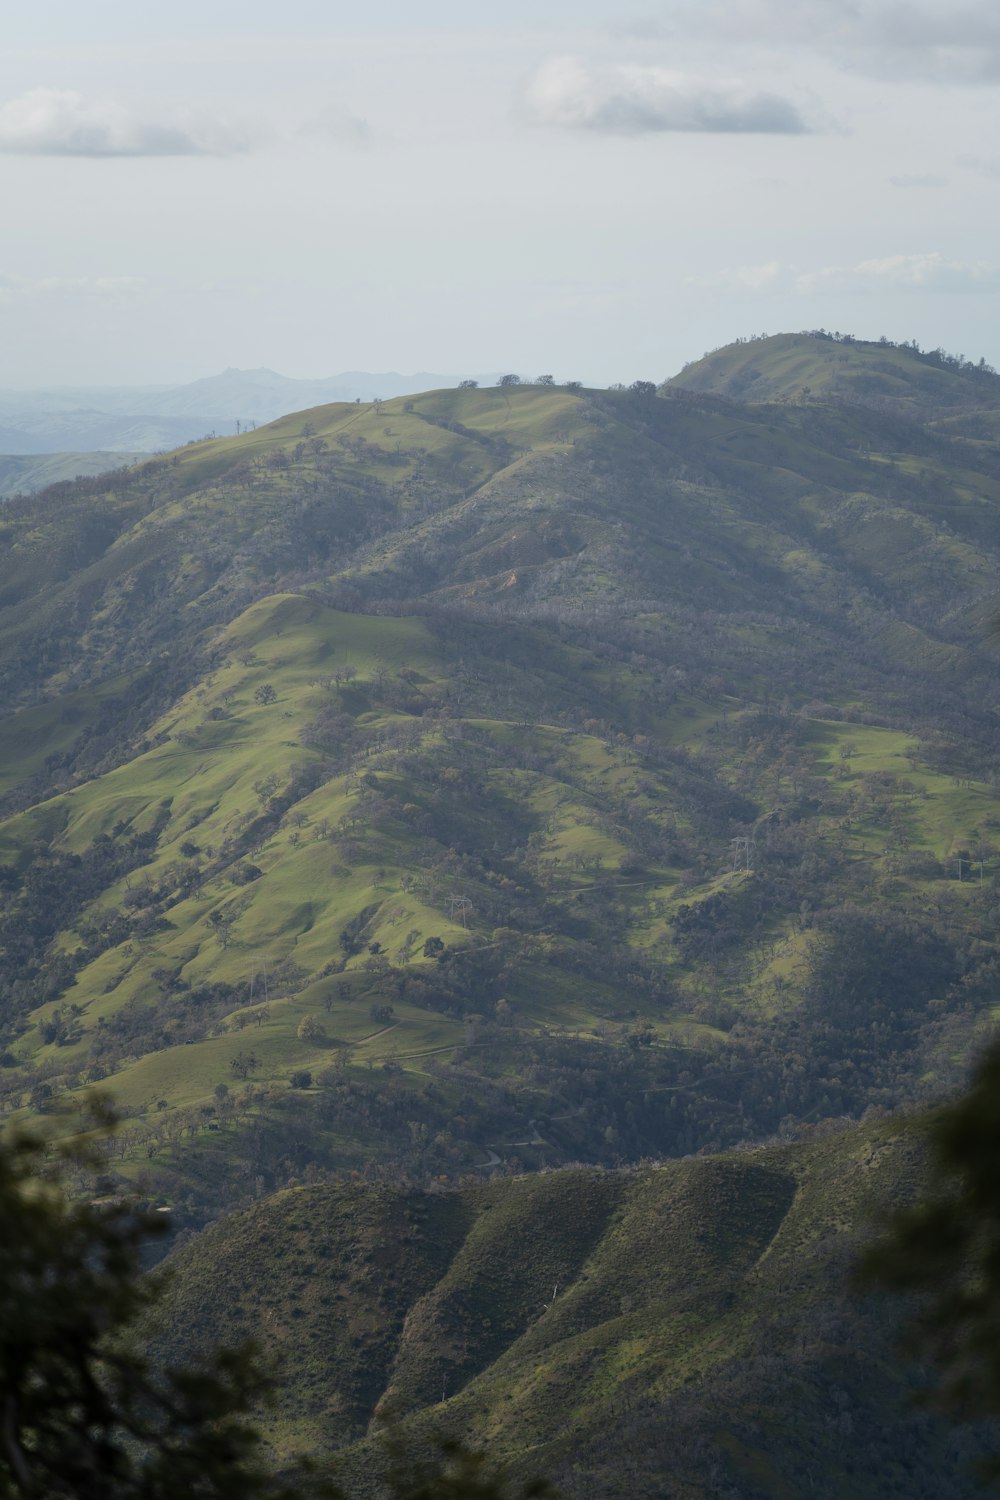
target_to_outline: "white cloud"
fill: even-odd
[[[592,66],[578,57],[553,58],[538,69],[525,86],[522,104],[524,116],[532,124],[616,134],[636,134],[654,132],[759,133],[801,134],[812,129],[794,103],[775,94],[753,90],[741,81],[704,81],[663,67],[632,65]]]
[[[862,261],[850,266],[833,265],[807,270],[776,261],[754,266],[731,268],[713,277],[689,278],[692,284],[760,294],[810,296],[826,292],[841,294],[862,294],[890,290],[924,293],[978,293],[1000,291],[1000,272],[986,261],[962,261],[950,259],[937,252],[898,255]]]
[[[89,157],[128,157],[228,155],[251,148],[251,133],[245,128],[234,128],[218,118],[182,116],[172,120],[138,116],[111,100],[90,99],[75,91],[39,88],[0,105],[0,152],[10,154]]]
[[[918,189],[935,188],[946,186],[948,181],[945,177],[933,174],[905,174],[890,176],[888,180],[891,186],[898,189]]]
[[[866,0],[684,0],[665,13],[633,18],[616,29],[636,39],[665,40],[694,35],[752,45],[803,48],[820,52],[838,64],[884,75],[903,74],[949,82],[987,83],[1000,80],[1000,7],[993,0]]]

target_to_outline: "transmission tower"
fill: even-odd
[[[471,903],[466,896],[453,896],[447,898],[450,909],[450,916],[454,922],[456,910],[460,913],[463,929],[467,929],[466,916],[467,910],[471,908]]]
[[[741,836],[730,840],[731,858],[731,868],[729,877],[730,881],[737,872],[743,871],[749,873],[752,868],[752,856],[756,853],[757,847],[756,840],[751,836]]]

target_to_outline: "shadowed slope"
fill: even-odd
[[[572,1170],[438,1196],[365,1189],[300,1189],[227,1219],[178,1253],[160,1347],[173,1357],[238,1332],[254,1331],[285,1358],[281,1403],[269,1429],[280,1450],[343,1444],[391,1404],[412,1442],[436,1426],[461,1430],[522,1469],[551,1471],[570,1495],[696,1495],[704,1492],[775,1496],[808,1492],[811,1471],[829,1496],[965,1496],[974,1493],[945,1428],[906,1410],[907,1377],[891,1356],[892,1320],[878,1303],[852,1303],[845,1280],[858,1233],[877,1203],[908,1196],[920,1174],[919,1138],[900,1126],[879,1126],[801,1145],[617,1174]],[[379,1448],[368,1440],[342,1456],[354,1482],[372,1482]]]

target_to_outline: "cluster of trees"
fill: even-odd
[[[549,388],[559,387],[575,393],[583,390],[583,384],[577,380],[557,382],[552,374],[542,374],[527,382],[517,373],[507,373],[498,378],[498,385],[501,389],[527,384]],[[637,380],[627,386],[619,382],[608,388],[614,391],[628,391],[633,394],[652,397],[657,391],[656,383],[645,380]],[[465,379],[459,382],[459,389],[477,389],[479,382],[473,379]]]
[[[882,335],[877,341],[860,340],[848,333],[830,332],[824,329],[808,330],[807,336],[827,341],[864,347],[890,348],[906,350],[927,364],[959,374],[985,379],[997,379],[997,370],[982,358],[978,361],[967,360],[964,354],[951,354],[940,347],[928,350],[922,349],[917,339],[894,341]]]

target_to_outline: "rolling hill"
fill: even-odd
[[[895,1354],[895,1309],[850,1295],[849,1272],[859,1232],[877,1210],[910,1194],[922,1171],[921,1139],[914,1127],[885,1122],[787,1146],[610,1173],[578,1168],[435,1193],[356,1185],[287,1190],[206,1230],[171,1258],[172,1279],[151,1346],[164,1360],[186,1360],[250,1335],[282,1366],[281,1392],[265,1428],[278,1462],[298,1452],[332,1455],[350,1495],[375,1494],[386,1458],[382,1435],[391,1412],[394,1441],[419,1454],[439,1434],[458,1433],[521,1474],[548,1473],[566,1497],[652,1496],[694,1500],[706,1494],[761,1500],[818,1493],[835,1500],[969,1497],[981,1493],[971,1465],[990,1435],[983,1429],[955,1430],[911,1404],[918,1383]]]
[[[31,493],[64,481],[103,474],[138,461],[144,456],[139,453],[122,453],[107,451],[85,451],[81,452],[17,455],[0,455],[0,500],[14,495]]]
[[[954,1084],[994,1015],[998,927],[997,676],[985,625],[996,606],[1000,465],[987,439],[871,405],[809,399],[752,405],[668,386],[661,395],[517,385],[307,409],[237,438],[201,442],[104,480],[62,485],[0,511],[0,678],[5,696],[0,827],[1,1082],[6,1109],[69,1113],[95,1081],[114,1092],[126,1116],[108,1167],[203,1216],[287,1184],[359,1173],[396,1183],[583,1161],[607,1165],[727,1146],[933,1096]],[[926,364],[914,352],[894,351],[900,378],[919,390]],[[973,377],[944,368],[949,410],[959,409]]]
[[[930,420],[972,412],[995,412],[1000,398],[1000,377],[984,362],[974,363],[940,350],[922,351],[914,344],[895,344],[888,340],[864,341],[845,335],[815,332],[756,337],[715,351],[692,363],[666,383],[666,388],[711,393],[746,402],[759,403],[833,399]]]

